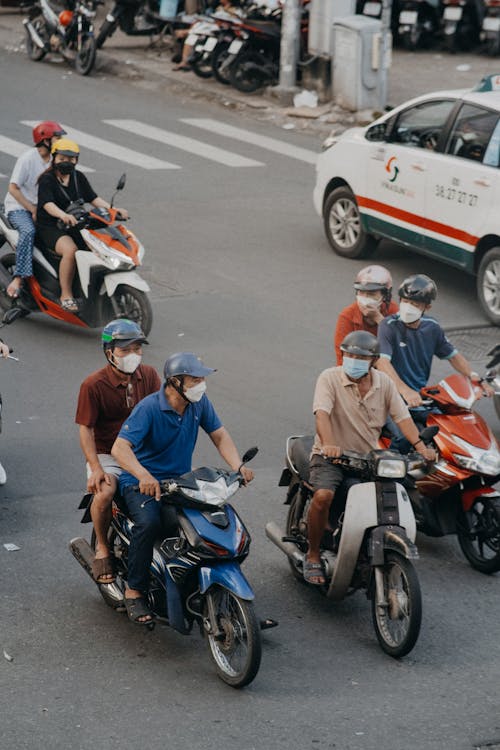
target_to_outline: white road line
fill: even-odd
[[[310,164],[316,164],[318,156],[316,152],[299,147],[293,145],[277,139],[261,135],[251,131],[229,125],[223,122],[212,119],[198,118],[185,118],[180,121],[192,126],[204,129],[219,135],[238,140],[272,151],[279,154],[303,161]]]
[[[29,148],[28,144],[20,142],[14,140],[0,135],[0,152],[6,153],[16,159]],[[96,170],[78,165],[82,172],[93,172]]]
[[[210,145],[204,142],[134,120],[117,120],[113,119],[102,121],[105,123],[152,140],[174,147],[230,167],[248,167],[265,166],[262,163]]]
[[[62,124],[68,133],[68,137],[76,141],[79,145],[102,154],[110,158],[149,170],[174,169],[180,169],[180,166],[121,146],[110,141],[95,137],[84,132],[77,130],[68,124]],[[21,123],[32,127],[37,122],[27,121]]]

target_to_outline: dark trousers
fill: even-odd
[[[161,530],[160,503],[153,497],[139,493],[134,487],[126,487],[122,493],[131,519],[134,523],[128,558],[128,587],[146,593],[149,587],[149,571],[152,559],[154,543]]]

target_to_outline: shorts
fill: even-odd
[[[318,454],[312,454],[310,461],[310,471],[309,482],[315,491],[322,489],[329,490],[335,492],[344,480],[344,473],[340,466],[332,464],[330,460]]]
[[[98,454],[98,458],[105,473],[115,476],[118,479],[123,470],[116,461],[111,454]],[[87,474],[87,479],[89,478],[92,472],[88,463],[86,464]]]
[[[60,237],[65,236],[70,236],[73,240],[79,249],[87,249],[79,231],[72,230],[66,227],[61,229],[55,226],[41,226],[37,225],[37,233],[44,246],[49,250],[55,253],[55,246]]]

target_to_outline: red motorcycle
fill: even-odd
[[[429,473],[420,470],[410,471],[410,484],[407,488],[417,522],[417,529],[427,535],[437,537],[456,533],[463,553],[473,568],[488,575],[500,569],[500,492],[493,487],[500,479],[500,447],[491,429],[480,415],[472,410],[474,404],[481,396],[480,387],[474,387],[466,376],[453,373],[435,385],[424,387],[420,392],[425,406],[429,407],[424,434],[433,435],[432,443],[439,457]],[[391,440],[383,438],[384,447]]]

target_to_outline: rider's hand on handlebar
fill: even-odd
[[[129,219],[129,214],[127,210],[122,208],[116,208],[117,216],[118,219],[126,220]]]
[[[331,445],[324,445],[321,449],[321,455],[328,458],[339,458],[342,454],[342,450],[339,446]]]
[[[161,489],[159,481],[154,478],[148,471],[144,476],[140,478],[139,485],[139,489],[140,493],[154,497],[159,501],[161,497]]]
[[[426,446],[417,452],[424,457],[426,461],[434,463],[437,459],[437,455],[436,452],[433,447]]]
[[[242,466],[240,470],[240,474],[242,475],[244,482],[245,486],[246,485],[253,480],[254,476],[254,472],[250,469],[245,466]]]
[[[71,227],[75,226],[78,222],[78,221],[75,216],[65,213],[63,217],[61,217],[61,220],[66,226]]]
[[[419,393],[407,386],[403,387],[400,392],[400,393],[403,398],[409,407],[417,407],[422,405],[422,399]]]

